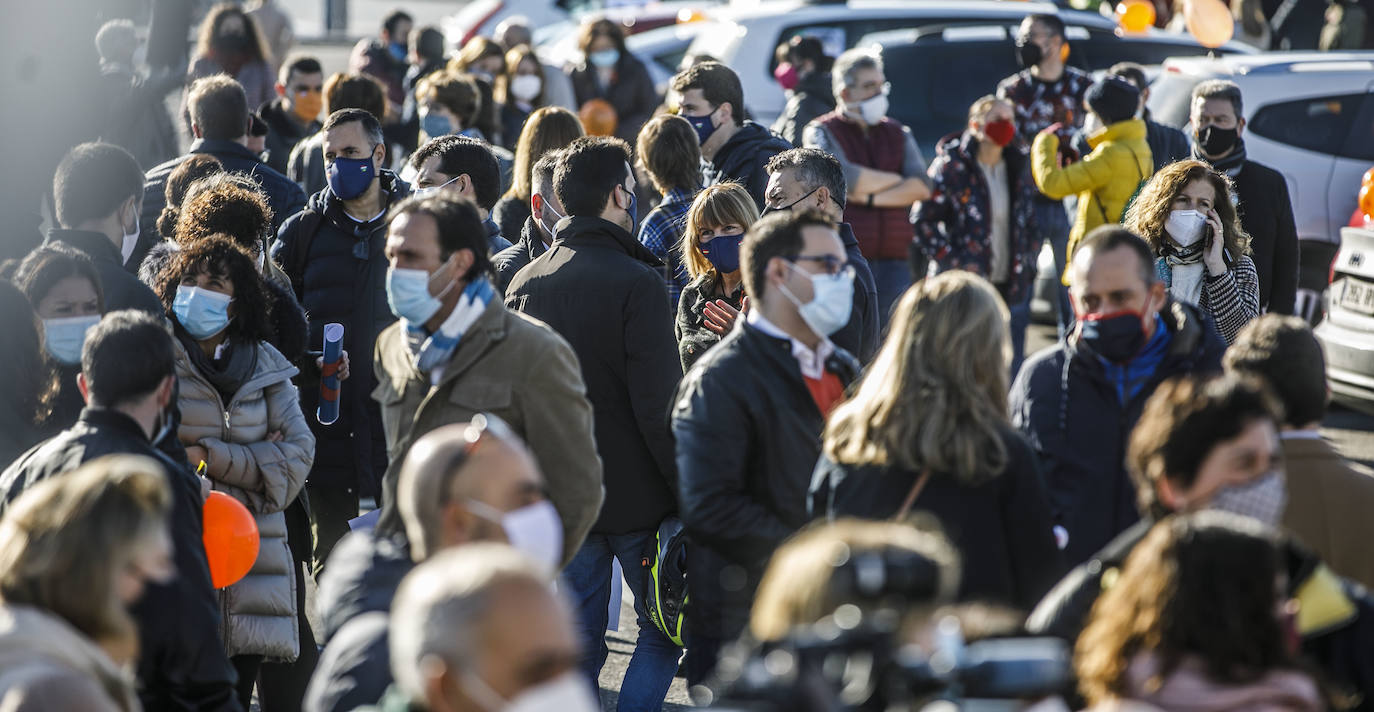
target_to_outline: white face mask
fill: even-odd
[[[510,93],[518,100],[528,102],[536,98],[539,94],[542,88],[542,80],[540,76],[536,75],[518,75],[510,80]]]
[[[859,103],[858,107],[861,117],[866,124],[875,125],[879,123],[886,117],[889,106],[889,100],[886,93],[881,93]]]
[[[1171,212],[1166,222],[1165,229],[1175,242],[1181,247],[1188,247],[1198,242],[1203,237],[1203,229],[1206,223],[1206,216],[1197,210],[1175,210]]]
[[[524,690],[509,701],[505,700],[475,674],[465,673],[463,677],[468,695],[488,712],[598,712],[601,708],[598,700],[594,697],[588,681],[575,671],[570,670],[560,676]]]
[[[1214,494],[1207,508],[1213,510],[1225,511],[1259,520],[1269,526],[1277,526],[1284,511],[1287,499],[1286,478],[1282,470],[1274,470],[1246,483],[1222,488]]]
[[[122,237],[121,250],[122,262],[126,264],[132,255],[138,241],[140,233],[139,222],[139,216],[135,213],[134,220],[134,225],[132,233],[124,233]]]
[[[561,519],[551,502],[545,499],[515,510],[503,512],[480,501],[468,499],[464,503],[473,514],[501,526],[512,546],[545,567],[550,576],[557,573],[563,552],[563,531]]]
[[[785,285],[778,285],[784,296],[797,306],[801,318],[816,335],[825,338],[842,328],[848,323],[852,312],[854,273],[853,269],[847,269],[835,275],[807,273],[793,263],[788,265],[810,278],[813,289],[813,299],[803,305]]]
[[[1105,128],[1105,126],[1099,117],[1093,111],[1087,111],[1084,116],[1084,120],[1082,130],[1084,137],[1093,137]]]

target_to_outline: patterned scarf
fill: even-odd
[[[402,320],[407,333],[407,345],[414,356],[417,369],[423,373],[429,373],[436,367],[447,362],[456,349],[465,333],[482,314],[496,293],[488,278],[478,278],[465,288],[453,310],[435,333],[430,334],[421,326]]]
[[[1243,163],[1246,159],[1246,150],[1243,138],[1238,137],[1233,151],[1223,158],[1212,160],[1203,156],[1194,139],[1192,158],[1209,164],[1216,170],[1225,174],[1234,180],[1240,173]]]

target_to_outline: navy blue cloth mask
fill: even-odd
[[[704,144],[707,139],[716,131],[717,127],[712,124],[710,112],[708,114],[698,117],[682,115],[682,117],[691,124],[697,135],[699,140],[699,144]]]
[[[1109,314],[1084,316],[1080,320],[1079,340],[1096,354],[1114,363],[1121,364],[1128,363],[1138,355],[1145,346],[1147,341],[1140,313],[1127,310],[1123,310]]]
[[[327,182],[334,195],[343,200],[351,200],[365,192],[375,178],[375,171],[371,156],[359,159],[337,157],[329,164]]]
[[[700,244],[700,248],[703,254],[720,275],[736,272],[740,267],[740,249],[743,237],[743,233],[735,234],[719,235],[704,243]]]

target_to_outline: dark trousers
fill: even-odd
[[[342,486],[314,486],[307,480],[306,491],[308,495],[314,544],[313,553],[313,573],[318,576],[337,542],[349,532],[348,522],[359,515],[359,497],[356,489]]]
[[[300,655],[293,663],[264,662],[259,669],[258,676],[259,701],[261,712],[297,712],[301,709],[306,689],[320,658],[319,647],[311,629],[306,611],[306,591],[307,577],[312,561],[312,530],[307,508],[300,497],[286,509],[288,541],[292,553],[297,583],[296,592]]]

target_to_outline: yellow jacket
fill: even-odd
[[[1131,119],[1115,123],[1086,140],[1093,150],[1079,161],[1061,168],[1057,164],[1059,141],[1055,133],[1043,132],[1035,137],[1031,152],[1031,164],[1034,180],[1043,194],[1054,199],[1061,199],[1072,193],[1078,193],[1077,215],[1071,230],[1068,245],[1068,255],[1072,255],[1078,243],[1089,230],[1109,222],[1119,222],[1127,204],[1141,182],[1149,178],[1153,171],[1152,155],[1146,140],[1146,126],[1143,120]]]

